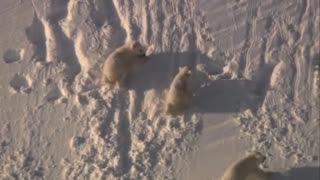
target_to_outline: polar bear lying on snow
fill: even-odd
[[[221,179],[222,180],[271,180],[272,173],[263,171],[259,166],[261,164],[265,161],[266,157],[259,152],[253,152],[232,165],[232,166],[227,169]]]
[[[101,83],[104,84],[108,83],[113,84],[117,84],[121,87],[126,87],[128,82],[128,80],[134,69],[136,65],[144,64],[148,59],[147,55],[146,57],[146,52],[147,48],[143,46],[137,41],[132,41],[134,42],[127,43],[117,49],[109,55],[103,66]]]
[[[179,114],[189,105],[191,98],[192,95],[190,89],[190,81],[191,71],[188,67],[184,66],[179,68],[179,72],[178,72],[170,86],[170,88],[166,98],[165,113],[168,114],[175,115]]]

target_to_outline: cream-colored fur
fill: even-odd
[[[185,66],[179,68],[179,72],[178,72],[170,86],[170,88],[166,98],[166,106],[165,110],[166,114],[176,115],[181,113],[190,103],[191,98],[190,83],[191,70],[187,67]]]
[[[146,55],[146,48],[141,45],[138,41],[135,41],[128,43],[118,48],[113,52],[109,55],[103,66],[102,73],[102,79],[101,77],[102,84],[108,83],[113,84],[119,84],[120,87],[127,86],[128,80],[128,79],[132,73],[135,66],[140,64],[144,64],[148,59]]]
[[[241,159],[226,170],[224,174],[221,179],[222,180],[268,180],[272,177],[270,172],[266,172],[259,167],[259,165],[265,161],[266,157],[259,152],[254,152]]]

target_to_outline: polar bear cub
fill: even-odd
[[[261,164],[265,161],[266,157],[259,152],[253,152],[232,165],[232,166],[227,169],[221,179],[222,180],[270,180],[272,173],[263,171],[259,166]]]
[[[178,72],[171,84],[166,99],[166,105],[165,110],[166,114],[176,115],[181,113],[189,104],[192,96],[190,89],[190,81],[191,71],[188,67],[184,66],[185,67],[180,67]]]
[[[145,63],[148,59],[147,55],[146,57],[146,52],[147,48],[141,45],[141,43],[137,41],[132,41],[134,42],[127,43],[113,51],[108,57],[103,66],[101,83],[103,84],[107,83],[114,84],[118,84],[120,87],[127,86],[128,80],[134,69],[136,65],[140,65]]]

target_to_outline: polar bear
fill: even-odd
[[[137,41],[132,41],[132,42],[124,44],[124,45],[118,48],[111,53],[108,57],[103,66],[101,82],[103,84],[109,83],[110,84],[117,84],[121,87],[126,87],[128,82],[128,80],[134,69],[137,65],[140,65],[146,63],[148,59],[148,56],[146,56],[146,52],[147,48],[141,45],[141,43]]]
[[[261,169],[259,166],[261,164],[265,161],[266,157],[259,152],[254,152],[241,159],[235,163],[225,171],[224,175],[222,176],[221,180],[270,180],[272,175],[272,173],[271,172],[267,172]]]
[[[182,67],[179,67],[179,70],[177,74],[172,82],[170,86],[170,88],[166,97],[165,113],[168,114],[175,115],[179,114],[190,104],[191,96],[192,96],[190,88],[190,82],[191,70],[186,66]]]

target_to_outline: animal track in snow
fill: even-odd
[[[30,93],[31,89],[31,87],[30,87],[32,82],[31,81],[31,80],[24,76],[19,74],[15,74],[12,79],[11,79],[9,83],[10,85],[10,86],[15,93]]]
[[[22,49],[8,49],[4,52],[3,59],[6,64],[7,62],[7,64],[16,62],[22,59],[24,54],[24,50]]]

